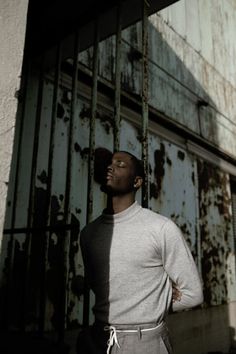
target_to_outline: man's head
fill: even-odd
[[[111,161],[107,168],[106,181],[102,189],[102,190],[108,194],[117,195],[122,195],[130,193],[135,193],[139,189],[142,184],[144,177],[144,170],[142,162],[133,155],[125,151],[121,151],[113,153]]]

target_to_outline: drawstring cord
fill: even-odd
[[[104,329],[106,331],[110,331],[110,335],[109,339],[107,343],[108,343],[107,354],[111,353],[110,352],[111,347],[115,344],[120,348],[120,347],[117,336],[116,328],[113,326],[105,326]]]
[[[110,332],[110,336],[108,342],[107,341],[108,346],[107,350],[107,354],[110,354],[110,351],[114,344],[116,344],[120,350],[120,347],[117,336],[117,333],[137,333],[139,338],[141,338],[143,332],[147,332],[155,330],[161,327],[162,325],[162,323],[154,327],[141,329],[140,327],[137,329],[116,329],[116,327],[112,326],[106,326],[104,327],[104,331],[108,331]]]

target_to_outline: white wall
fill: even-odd
[[[1,45],[0,56],[0,138],[0,244],[1,244],[5,210],[5,205],[10,168],[13,142],[15,127],[15,120],[18,100],[15,96],[17,90],[19,89],[24,47],[26,27],[26,21],[28,5],[28,0],[0,0],[0,41]]]

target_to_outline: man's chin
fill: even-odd
[[[110,186],[106,184],[102,184],[100,188],[101,191],[107,194],[112,193],[112,189],[111,186]]]
[[[120,193],[120,192],[115,190],[111,185],[107,184],[103,184],[102,186],[101,184],[100,190],[105,193],[111,196],[119,195]]]

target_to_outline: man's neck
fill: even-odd
[[[116,214],[121,212],[125,210],[131,206],[135,201],[135,195],[131,194],[133,195],[117,196],[108,196],[107,203],[106,213],[111,214]]]

